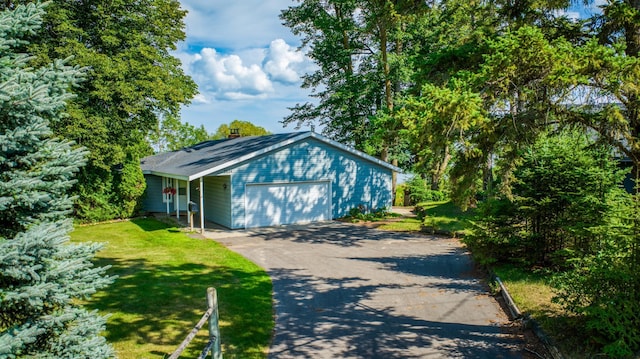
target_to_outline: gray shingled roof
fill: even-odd
[[[299,133],[275,134],[276,135],[242,137],[218,140],[205,141],[196,145],[178,150],[150,156],[141,159],[141,166],[143,173],[161,173],[187,177],[193,176],[209,169],[222,166],[264,149],[305,134],[303,131]]]
[[[169,177],[176,177],[187,180],[192,180],[205,175],[222,171],[230,166],[306,138],[312,137],[357,155],[364,159],[399,172],[400,169],[380,160],[325,138],[313,132],[298,132],[263,136],[240,137],[229,139],[207,141],[182,149],[150,156],[141,159],[141,166],[143,173],[148,174],[165,175]]]

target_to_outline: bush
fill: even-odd
[[[372,221],[379,220],[383,219],[389,215],[389,212],[387,208],[381,208],[373,210],[368,209],[365,205],[360,205],[357,207],[352,208],[349,212],[349,217],[354,220],[368,221]]]
[[[433,190],[427,185],[426,181],[419,176],[414,176],[406,183],[406,187],[409,193],[410,199],[413,204],[430,201],[443,201],[448,199],[448,195],[445,191],[437,190]]]
[[[472,236],[464,240],[482,261],[507,261],[529,266],[538,265],[560,269],[568,268],[568,259],[593,253],[597,244],[590,229],[603,224],[612,208],[610,199],[620,194],[618,185],[623,180],[608,149],[591,145],[583,135],[572,133],[565,133],[561,135],[544,137],[524,154],[521,165],[514,172],[513,198],[503,197],[488,201],[480,206],[481,219]]]
[[[640,349],[640,263],[638,233],[640,229],[638,204],[619,188],[623,176],[608,150],[588,142],[584,135],[566,133],[543,138],[524,154],[521,165],[516,170],[512,198],[503,197],[488,201],[480,206],[479,211],[481,215],[473,234],[463,239],[479,262],[486,264],[505,262],[527,267],[543,267],[558,272],[553,282],[559,293],[554,300],[587,324],[581,329],[591,339],[587,345],[612,357],[628,357]]]
[[[406,186],[404,183],[402,184],[397,185],[395,193],[394,206],[404,206],[405,202],[405,192]]]
[[[637,204],[630,200],[630,196],[623,196],[622,201],[618,201],[614,215],[609,222],[602,226],[593,229],[594,238],[599,238],[598,249],[595,253],[571,260],[573,269],[557,276],[553,284],[559,291],[554,300],[559,303],[567,310],[585,318],[587,331],[591,340],[601,347],[609,357],[622,358],[631,356],[640,349],[640,265],[636,256],[638,238],[636,233],[638,228],[635,217]]]
[[[139,160],[130,160],[125,163],[117,178],[116,186],[119,199],[120,201],[120,212],[119,217],[123,218],[127,218],[135,216],[140,208],[141,204],[140,199],[144,194],[146,187],[146,182],[139,164]]]

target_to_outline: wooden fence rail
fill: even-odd
[[[215,288],[209,287],[207,290],[207,310],[196,325],[187,336],[176,350],[171,355],[169,359],[178,359],[182,353],[203,326],[207,319],[209,320],[209,341],[198,358],[199,359],[204,359],[210,351],[212,359],[222,359],[222,355],[220,341],[219,323],[217,293]]]

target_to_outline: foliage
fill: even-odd
[[[118,172],[126,161],[134,161],[152,152],[146,141],[148,134],[157,127],[160,118],[179,116],[180,105],[190,102],[196,91],[195,83],[183,73],[179,60],[170,54],[177,42],[184,39],[183,20],[186,13],[177,0],[104,1],[92,0],[80,2],[69,0],[56,0],[50,2],[43,20],[44,31],[37,32],[27,50],[34,55],[30,65],[37,66],[48,63],[53,58],[65,58],[73,56],[69,63],[86,69],[86,80],[73,90],[77,96],[68,103],[68,116],[51,120],[50,125],[55,134],[85,147],[89,152],[87,165],[81,169],[74,191],[77,216],[81,218],[107,219],[121,216],[118,205],[125,200],[118,191]],[[9,8],[21,3],[31,3],[31,0],[20,0],[0,3],[0,9]]]
[[[239,136],[260,136],[272,134],[263,127],[255,125],[247,121],[235,120],[228,124],[223,124],[219,126],[216,132],[212,135],[212,139],[223,139],[227,138],[230,134],[231,129],[235,129],[239,130]]]
[[[622,180],[621,175],[616,169],[616,164],[606,147],[591,145],[585,136],[572,132],[544,137],[522,155],[523,161],[515,171],[512,198],[500,197],[488,201],[481,206],[481,219],[474,235],[464,240],[482,262],[501,261],[518,262],[523,265],[551,265],[561,268],[566,267],[568,259],[591,253],[596,249],[596,240],[589,229],[603,224],[611,208],[610,197],[621,194],[618,186]]]
[[[16,53],[16,49],[27,45],[25,38],[35,33],[40,26],[44,10],[41,4],[18,5],[13,10],[0,12],[0,143],[0,265],[0,358],[30,357],[57,358],[105,358],[113,356],[113,350],[100,335],[104,325],[104,319],[78,305],[78,300],[88,297],[112,280],[104,276],[105,268],[92,266],[91,259],[101,246],[96,244],[68,244],[68,233],[71,229],[71,221],[66,218],[72,207],[72,200],[68,193],[74,182],[74,176],[85,162],[86,152],[72,148],[72,143],[54,138],[48,124],[63,118],[62,111],[69,96],[69,87],[77,85],[82,75],[78,69],[67,65],[62,60],[54,60],[52,64],[34,68],[27,66],[29,56]]]
[[[271,280],[264,270],[248,260],[213,241],[191,238],[176,228],[152,218],[140,218],[135,220],[77,227],[71,234],[73,243],[82,243],[93,240],[108,241],[107,246],[97,254],[97,263],[101,265],[111,265],[110,273],[118,275],[118,280],[107,290],[98,292],[86,305],[103,313],[109,312],[106,335],[122,359],[162,357],[175,350],[206,309],[206,289],[212,285],[218,292],[222,345],[225,358],[265,358],[274,325]],[[208,332],[205,326],[188,347],[182,357],[195,359],[205,345]]]
[[[414,14],[424,11],[428,5],[415,2],[349,0],[345,1],[327,0],[303,0],[299,5],[290,7],[281,12],[283,23],[302,39],[302,46],[309,49],[308,55],[318,65],[316,71],[303,77],[302,87],[312,89],[312,96],[318,100],[291,107],[292,114],[283,120],[284,124],[294,123],[298,125],[320,125],[324,134],[331,138],[352,144],[356,148],[379,156],[384,160],[400,157],[402,140],[397,134],[399,123],[393,115],[394,107],[394,95],[399,93],[403,82],[407,77],[411,67],[401,66],[404,61],[404,45],[403,27]]]
[[[417,203],[429,201],[442,201],[447,199],[447,195],[444,191],[438,190],[432,190],[426,183],[426,181],[419,176],[415,176],[408,180],[405,185],[410,197],[412,203]]]
[[[403,123],[404,129],[399,132],[409,140],[410,146],[415,157],[414,166],[414,172],[429,174],[430,186],[432,190],[436,191],[440,190],[452,156],[454,142],[464,142],[464,133],[472,127],[480,126],[486,119],[481,98],[476,94],[462,88],[444,88],[430,84],[425,84],[419,96],[408,96],[401,102],[403,106],[396,115]],[[417,202],[431,200],[443,200],[435,198],[411,198]],[[462,85],[457,82],[456,87]]]
[[[375,221],[383,219],[390,215],[390,213],[387,208],[370,209],[363,205],[349,209],[349,218],[355,221]]]
[[[119,197],[118,207],[120,211],[119,216],[121,218],[128,218],[134,216],[140,208],[141,203],[137,200],[144,194],[146,187],[146,182],[140,166],[139,161],[128,160],[123,165],[122,169],[117,173],[115,182],[117,190],[119,194],[118,199]]]
[[[404,206],[405,202],[405,192],[406,186],[404,183],[400,183],[402,184],[397,185],[395,194],[394,199],[394,206]]]
[[[554,283],[560,292],[554,299],[570,312],[584,316],[591,340],[604,347],[604,352],[613,357],[629,357],[640,349],[640,285],[639,260],[635,256],[634,243],[638,235],[638,203],[630,196],[626,196],[617,201],[614,214],[609,222],[592,229],[594,237],[598,238],[597,248],[594,252],[571,260],[572,269],[558,276]]]
[[[149,135],[148,140],[155,153],[178,150],[182,148],[191,146],[209,139],[212,137],[201,124],[199,128],[186,122],[181,122],[178,118],[171,116],[167,116],[162,119],[157,129]]]

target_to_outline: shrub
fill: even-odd
[[[373,210],[368,209],[365,205],[360,205],[357,207],[352,208],[349,212],[349,217],[354,220],[368,221],[372,221],[379,220],[383,219],[389,215],[389,212],[387,208],[380,208]]]
[[[566,310],[584,317],[589,337],[611,357],[620,358],[632,356],[634,352],[640,350],[640,264],[635,256],[638,241],[636,217],[638,204],[630,200],[630,196],[622,196],[622,200],[618,202],[613,216],[607,224],[592,229],[594,238],[599,238],[597,251],[592,254],[571,260],[572,270],[557,275],[553,283],[559,291],[554,300],[562,305]]]
[[[406,183],[406,187],[409,193],[410,198],[412,203],[418,203],[430,201],[443,201],[448,199],[448,195],[445,191],[437,190],[433,190],[427,185],[426,181],[419,176],[414,176]]]
[[[596,245],[590,228],[602,225],[611,209],[610,198],[619,195],[618,185],[622,178],[608,149],[591,145],[585,137],[574,133],[565,133],[560,135],[544,137],[524,154],[521,165],[516,169],[512,198],[500,197],[480,205],[481,219],[474,235],[465,240],[475,254],[485,261],[510,261],[529,266],[534,265],[551,266],[561,270],[567,267],[570,258],[592,253]]]

